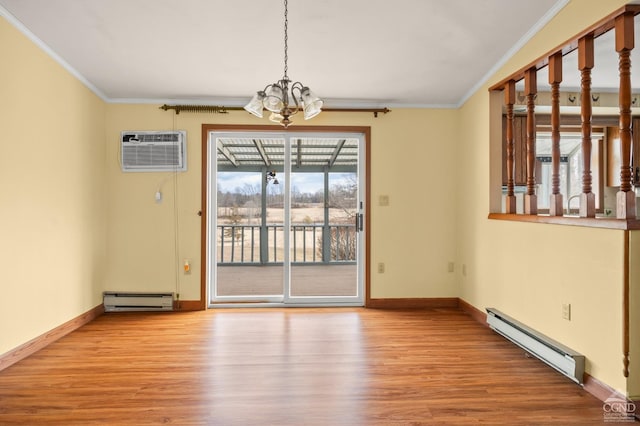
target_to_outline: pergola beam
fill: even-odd
[[[271,165],[271,161],[268,156],[261,141],[260,141],[256,139],[252,139],[253,142],[265,165],[265,166],[270,167]]]
[[[328,162],[328,167],[332,167],[337,159],[346,141],[346,139],[340,139],[336,145],[336,146],[332,155]]]
[[[223,144],[223,142],[218,139],[217,139],[216,143],[218,151],[229,161],[236,167],[240,167],[238,161],[233,153],[231,153],[229,149]]]

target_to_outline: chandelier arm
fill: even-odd
[[[291,89],[291,95],[294,101],[295,106],[297,111],[300,107],[300,105],[302,98],[302,90],[305,86],[300,82],[296,82],[292,84]],[[296,94],[295,90],[297,90],[298,97]]]
[[[304,85],[300,82],[296,82],[291,85],[291,92],[295,88],[299,90],[301,92],[304,87]]]

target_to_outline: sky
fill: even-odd
[[[235,188],[243,188],[247,182],[249,185],[259,187],[261,183],[261,173],[257,172],[219,172],[217,175],[217,184],[219,189],[223,192],[235,192]],[[292,175],[292,189],[296,188],[299,192],[312,194],[323,190],[323,173],[296,173]],[[349,178],[353,173],[330,173],[330,185],[341,184],[346,184],[350,182]],[[277,174],[277,178],[281,185],[285,182],[283,174]]]

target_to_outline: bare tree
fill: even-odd
[[[347,176],[346,183],[333,184],[330,188],[329,193],[329,207],[340,209],[350,218],[354,217],[357,212],[357,196],[358,190],[357,177],[355,173],[352,173]]]

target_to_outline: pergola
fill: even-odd
[[[265,171],[275,169],[282,172],[284,161],[284,153],[286,140],[280,137],[267,138],[237,137],[230,138],[220,137],[216,139],[218,170],[223,171]],[[296,138],[291,148],[292,170],[303,172],[333,171],[342,172],[355,172],[357,167],[358,153],[358,138],[313,137],[305,138]]]

